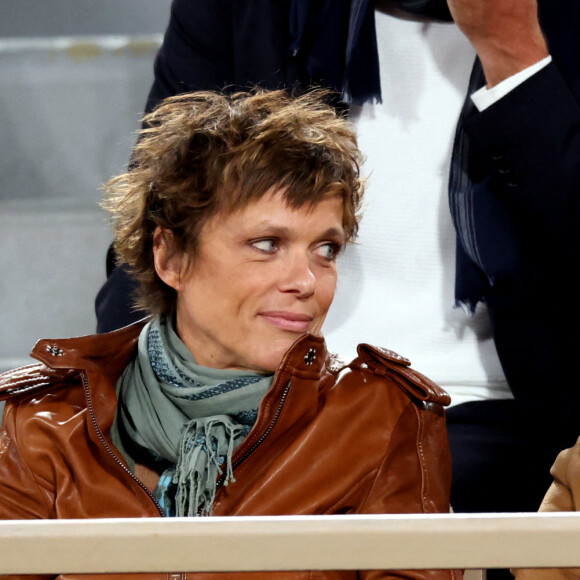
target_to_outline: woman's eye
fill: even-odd
[[[271,238],[259,240],[252,242],[252,246],[262,252],[267,253],[273,253],[277,248],[278,244],[276,239]]]
[[[325,243],[317,248],[317,252],[320,256],[329,261],[335,260],[340,250],[340,246],[335,243]]]

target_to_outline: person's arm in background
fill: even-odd
[[[483,111],[475,111],[463,122],[472,146],[478,155],[482,179],[476,195],[494,196],[511,221],[521,258],[520,287],[498,284],[493,288],[489,303],[496,345],[514,395],[537,420],[541,432],[557,446],[570,445],[574,439],[579,417],[580,393],[576,383],[575,354],[580,344],[577,338],[580,318],[575,307],[576,296],[569,277],[574,275],[579,254],[580,140],[580,46],[577,31],[580,20],[580,6],[574,1],[542,2],[539,11],[535,0],[488,0],[484,2],[469,0],[448,0],[453,16],[478,51],[488,86],[493,86],[541,60],[550,52],[554,61]]]
[[[475,108],[462,120],[474,155],[469,170],[474,186],[474,200],[487,198],[487,206],[496,208],[496,212],[482,216],[476,210],[472,216],[474,227],[484,244],[490,234],[490,223],[499,215],[512,232],[520,258],[514,274],[518,282],[495,283],[487,299],[498,352],[515,398],[538,420],[538,432],[559,449],[572,443],[580,411],[580,394],[576,385],[579,317],[577,313],[574,285],[569,282],[579,258],[580,138],[580,39],[577,32],[580,21],[580,4],[574,0],[540,0],[539,12],[536,0],[448,0],[451,14],[478,52],[487,84],[491,88],[536,64],[550,53],[552,61],[482,111]],[[443,0],[395,0],[400,7],[427,10],[442,9]]]
[[[548,490],[540,507],[539,512],[551,512],[578,511],[580,496],[580,438],[572,448],[563,450],[558,456],[551,470],[554,481]],[[548,568],[546,569],[517,569],[511,570],[517,580],[580,580],[580,569],[562,569]]]
[[[488,88],[493,86],[548,56],[548,48],[538,20],[538,8],[536,0],[448,0],[448,5],[454,21],[474,46],[482,64]]]
[[[546,245],[556,249],[563,242],[569,249],[574,240],[561,237],[573,228],[570,218],[576,211],[580,167],[577,161],[580,155],[580,66],[576,65],[580,49],[574,39],[580,18],[580,10],[571,2],[564,2],[556,8],[546,3],[542,13],[548,42],[544,39],[538,17],[537,0],[496,0],[481,2],[470,0],[449,0],[452,16],[477,50],[489,88],[533,65],[552,52],[554,62],[541,70],[482,112],[471,115],[464,124],[473,146],[482,156],[491,177],[489,189],[501,196],[510,207],[515,220],[527,234],[530,227],[539,228],[535,233],[547,236]]]
[[[232,19],[232,6],[230,0],[194,1],[174,0],[171,7],[171,15],[162,45],[156,56],[154,67],[154,81],[149,94],[145,111],[149,112],[163,99],[178,94],[198,90],[220,90],[234,82]]]
[[[269,0],[236,1],[228,0],[172,0],[171,16],[162,46],[157,55],[154,68],[155,75],[146,106],[147,113],[160,101],[167,97],[197,90],[208,90],[232,92],[249,89],[258,86],[268,89],[275,89],[292,86],[298,79],[293,76],[293,62],[288,50],[289,38],[290,0],[280,0],[273,2]]]
[[[476,49],[483,68],[488,89],[534,65],[553,52],[554,62],[538,71],[479,114],[475,111],[464,123],[472,145],[483,156],[492,179],[489,188],[508,197],[508,204],[522,202],[522,206],[512,206],[527,219],[534,219],[542,230],[547,226],[551,234],[560,234],[576,197],[575,193],[580,171],[577,161],[580,151],[580,63],[580,43],[574,40],[580,19],[580,11],[572,0],[557,2],[541,2],[540,13],[544,30],[540,25],[537,0],[391,0],[392,4],[409,13],[444,19],[447,6],[451,16]],[[555,212],[554,220],[546,220]]]

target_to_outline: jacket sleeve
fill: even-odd
[[[15,405],[8,401],[5,406],[4,416],[0,433],[0,520],[49,518],[50,511],[46,498],[36,481],[31,470],[21,455],[16,434],[14,428]],[[14,580],[26,579],[37,580],[47,580],[55,577],[51,575],[1,575],[0,578]]]
[[[154,67],[154,80],[145,109],[149,112],[160,100],[174,95],[197,90],[236,91],[249,89],[255,86],[274,89],[292,86],[298,81],[299,73],[293,69],[289,52],[289,34],[290,0],[205,0],[173,0],[170,19],[164,38],[163,44],[157,55]]]
[[[441,405],[425,402],[409,402],[399,418],[373,484],[367,497],[360,509],[360,513],[401,513],[403,510],[408,513],[449,513],[449,498],[451,479],[451,461],[446,432],[444,413]],[[403,571],[360,571],[359,577],[366,580],[393,578],[403,578],[417,580],[443,580],[458,579],[462,577],[460,572],[449,570],[407,570]],[[396,478],[391,477],[393,473],[397,474]]]
[[[412,14],[443,20],[451,20],[451,16],[447,4],[446,0],[391,0],[393,5],[400,9]]]
[[[15,425],[15,417],[18,411],[18,404],[8,401],[5,407],[4,416],[0,433],[0,519],[45,519],[51,517],[48,496],[42,490],[31,469],[22,454]]]
[[[154,80],[147,102],[146,110],[151,111],[163,98],[186,92],[197,90],[220,90],[234,82],[233,63],[233,46],[231,4],[230,0],[201,0],[193,2],[189,0],[173,0],[169,23],[165,33],[163,44],[157,54],[154,66]]]

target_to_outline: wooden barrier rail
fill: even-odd
[[[559,513],[555,514],[466,514],[260,517],[111,519],[0,521],[0,574],[215,571],[334,569],[388,569],[542,567],[580,567],[580,513]]]

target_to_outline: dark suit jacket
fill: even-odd
[[[497,275],[495,286],[490,287],[487,296],[497,349],[512,391],[543,437],[555,439],[554,445],[569,446],[575,441],[580,420],[580,386],[577,380],[577,361],[579,346],[580,316],[576,307],[576,289],[573,280],[580,255],[580,37],[580,4],[574,0],[540,0],[540,18],[554,62],[485,111],[472,113],[464,122],[473,150],[469,170],[477,186],[475,196],[486,197],[495,213],[475,213],[475,226],[482,244],[494,244],[493,220],[503,220],[510,225],[514,243],[515,267],[503,278],[492,255],[486,268]]]

